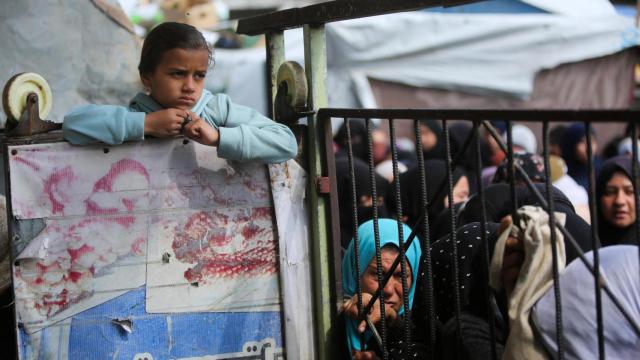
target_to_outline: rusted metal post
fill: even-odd
[[[275,119],[275,111],[274,107],[278,84],[277,83],[277,75],[278,69],[285,59],[285,52],[284,35],[283,31],[273,31],[265,34],[266,40],[266,55],[267,77],[268,85],[267,83],[268,98],[270,102],[268,110],[268,114],[271,119]]]
[[[335,280],[332,271],[330,251],[330,229],[328,229],[329,220],[327,212],[329,206],[327,198],[319,196],[316,191],[315,180],[321,177],[324,164],[322,143],[321,139],[322,129],[316,114],[308,116],[307,148],[308,168],[309,174],[310,226],[312,246],[315,320],[317,339],[317,354],[319,359],[329,359],[334,358],[333,351],[335,347],[331,340],[331,325],[336,313],[336,301],[332,285]],[[310,109],[315,111],[328,106],[328,100],[326,88],[327,67],[326,56],[325,29],[324,25],[304,25],[305,66],[309,91],[308,102]]]

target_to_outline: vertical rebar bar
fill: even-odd
[[[398,227],[399,245],[399,255],[401,259],[400,265],[401,269],[401,281],[402,281],[404,317],[403,319],[404,331],[403,352],[405,355],[409,354],[409,346],[411,339],[411,331],[410,327],[411,315],[411,310],[409,304],[409,292],[407,286],[406,258],[405,253],[404,240],[403,238],[402,213],[401,186],[398,168],[398,160],[396,144],[395,122],[391,119],[389,119],[390,141],[392,159],[393,173],[395,188],[395,194],[397,214],[396,213]],[[415,276],[413,276],[412,281],[416,281]],[[396,269],[389,269],[390,273]],[[418,272],[417,269],[413,271]]]
[[[478,196],[480,200],[481,214],[481,221],[480,226],[482,243],[483,259],[483,279],[485,295],[487,302],[487,314],[489,323],[489,327],[491,346],[491,359],[497,360],[497,355],[495,329],[495,320],[493,308],[491,305],[493,302],[493,294],[489,284],[489,275],[490,253],[486,227],[487,219],[484,192],[481,173],[482,165],[482,157],[479,127],[479,121],[473,121],[473,131],[476,135],[475,141],[476,155],[476,162],[477,166],[476,179],[478,192]]]
[[[420,121],[416,119],[414,122],[414,126],[416,149],[418,160],[418,169],[420,176],[420,192],[422,208],[421,209],[421,215],[423,219],[422,233],[423,235],[421,245],[425,276],[424,280],[427,285],[423,287],[427,292],[427,313],[429,317],[429,355],[434,355],[434,351],[436,344],[436,320],[434,299],[433,286],[433,275],[430,248],[431,244],[430,237],[430,225],[427,214],[429,206],[424,159],[421,137]]]
[[[387,343],[386,320],[384,304],[383,278],[382,267],[380,242],[378,216],[377,205],[378,207],[377,190],[374,166],[371,119],[367,118],[365,120],[367,135],[367,143],[369,166],[369,177],[370,177],[373,217],[376,259],[378,287],[378,293],[380,308],[380,330],[382,342],[381,349],[384,360],[388,360]]]
[[[547,195],[547,201],[548,209],[547,209],[551,243],[552,257],[552,265],[556,318],[556,341],[558,346],[557,353],[560,360],[564,358],[564,341],[562,319],[562,308],[558,264],[556,225],[556,220],[554,210],[554,200],[551,182],[551,169],[549,155],[549,121],[543,121],[543,153],[545,169],[545,183]]]
[[[454,292],[456,321],[457,325],[457,343],[461,345],[461,332],[462,328],[461,323],[461,305],[460,294],[459,275],[458,254],[455,217],[453,209],[453,190],[454,186],[453,181],[453,173],[451,165],[452,159],[451,152],[450,136],[446,118],[442,122],[445,144],[446,173],[448,188],[448,200],[450,212],[450,218],[451,232],[450,236],[452,247],[452,254],[451,252],[453,266]],[[458,347],[456,353],[460,354],[460,347]]]
[[[507,121],[507,154],[508,164],[509,178],[512,180],[509,182],[511,195],[512,207],[511,211],[513,223],[515,226],[517,223],[517,213],[518,205],[516,189],[515,165],[514,161],[513,152],[512,120]]]
[[[344,121],[347,133],[347,150],[350,182],[351,189],[353,220],[353,234],[355,261],[356,277],[355,281],[356,285],[358,315],[358,319],[361,318],[363,312],[362,293],[360,282],[361,275],[359,245],[358,230],[358,224],[357,205],[358,201],[353,160],[353,153],[351,136],[350,119],[345,117]],[[364,332],[360,336],[360,348],[365,349],[365,341]]]
[[[638,158],[638,130],[636,122],[632,122],[632,167],[632,181],[634,193],[635,213],[635,235],[636,245],[638,245],[638,250],[639,262],[640,260],[640,219],[638,218],[640,214],[640,191],[638,188]]]
[[[594,286],[596,305],[598,344],[599,359],[604,360],[605,356],[604,330],[603,319],[600,282],[599,249],[600,246],[598,234],[598,227],[595,192],[595,171],[592,144],[592,127],[590,122],[584,122],[586,133],[586,142],[587,146],[589,191],[589,203],[591,222],[591,230],[593,254],[594,274]]]

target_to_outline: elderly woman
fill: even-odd
[[[599,203],[598,216],[599,236],[603,246],[622,244],[636,244],[635,233],[635,223],[636,217],[635,202],[631,172],[631,157],[620,156],[609,159],[604,163],[596,182],[596,195]]]
[[[345,322],[347,342],[350,354],[357,359],[374,359],[381,357],[371,329],[367,329],[364,321],[357,323],[357,289],[358,281],[362,292],[362,302],[364,307],[378,290],[374,226],[373,220],[364,223],[358,227],[359,263],[359,279],[356,269],[356,257],[354,240],[350,243],[343,258],[342,280],[343,292],[346,299],[343,308],[347,316]],[[393,270],[393,275],[383,289],[385,308],[385,313],[387,320],[387,338],[388,350],[393,359],[393,353],[402,351],[402,332],[399,319],[404,315],[403,296],[403,290],[400,266]],[[399,254],[399,242],[398,221],[390,219],[379,219],[378,223],[381,254],[382,271],[383,275],[389,272],[392,264]],[[416,284],[415,280],[421,254],[420,243],[416,238],[406,251],[407,266],[406,281],[408,292],[408,306],[412,308]],[[377,301],[372,309],[371,319],[374,324],[379,317],[379,302]],[[402,224],[404,242],[408,239],[411,232],[408,226]],[[414,343],[411,347],[417,358],[422,358]],[[363,335],[364,343],[360,340]]]

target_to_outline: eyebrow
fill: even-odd
[[[619,186],[609,185],[605,187],[605,191],[615,190],[622,189],[624,190],[633,189],[633,185],[625,185]]]

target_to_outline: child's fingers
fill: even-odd
[[[193,129],[185,129],[183,132],[184,135],[189,138],[193,139],[198,137],[198,136],[197,132]]]
[[[190,121],[190,122],[184,124],[184,126],[182,128],[183,132],[187,133],[187,132],[191,131],[194,127],[195,123],[194,121]]]
[[[184,135],[192,139],[198,139],[201,135],[201,131],[200,127],[196,124],[190,124],[190,126],[188,126],[183,130]]]

